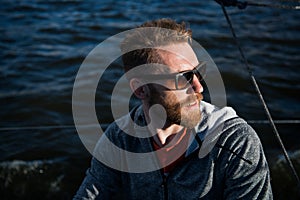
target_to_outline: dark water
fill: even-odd
[[[147,1],[65,1],[33,1],[2,0],[0,10],[0,45],[1,49],[0,58],[0,150],[0,199],[70,199],[78,187],[89,164],[90,156],[82,144],[73,125],[72,110],[72,88],[77,71],[85,57],[95,46],[108,37],[134,27],[147,20],[163,17],[170,17],[180,21],[184,20],[189,22],[193,32],[194,39],[204,46],[216,63],[222,74],[226,88],[228,105],[234,107],[240,115],[250,122],[257,131],[261,139],[269,161],[272,174],[272,182],[275,199],[296,199],[296,183],[284,161],[281,152],[269,125],[263,121],[267,119],[234,43],[221,9],[214,1],[189,0],[185,1],[168,0],[164,1],[151,0]],[[275,120],[299,120],[294,123],[286,121],[276,125],[300,174],[299,122],[300,116],[299,96],[300,86],[300,21],[300,11],[250,7],[245,10],[240,10],[233,8],[228,9],[239,38],[272,115]],[[110,92],[114,82],[122,75],[120,63],[116,62],[104,79],[107,83],[106,88],[97,92],[97,110],[101,113],[102,125],[106,125],[113,120],[110,114]],[[284,4],[283,0],[270,2]]]

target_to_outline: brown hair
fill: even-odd
[[[125,72],[127,72],[131,69],[138,66],[143,64],[154,63],[158,63],[163,64],[160,57],[158,53],[158,49],[154,47],[158,47],[176,43],[185,42],[191,42],[192,31],[189,29],[187,29],[185,22],[179,23],[171,19],[165,18],[160,19],[146,22],[133,31],[133,32],[126,36],[121,45],[121,49],[123,54],[122,59],[124,66]],[[128,49],[133,49],[133,50],[128,52]],[[150,28],[145,29],[147,27],[154,27],[149,29]]]

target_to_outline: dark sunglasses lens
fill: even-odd
[[[193,74],[194,76],[193,72],[186,72],[178,76],[178,81],[177,86],[178,84],[178,89],[183,89],[189,85],[187,84],[191,84],[193,79]]]
[[[178,75],[176,81],[177,79],[177,89],[184,89],[188,87],[193,84],[193,78],[195,74],[199,81],[203,81],[205,76],[206,70],[206,66],[205,64],[198,67],[198,68],[191,71],[188,71]]]
[[[195,74],[199,81],[202,81],[203,79],[202,75],[198,72],[196,73]]]
[[[206,67],[204,66],[202,67],[197,70],[195,70],[195,74],[197,77],[199,81],[203,81],[205,76],[206,71]]]

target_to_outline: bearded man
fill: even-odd
[[[109,126],[97,144],[91,166],[85,178],[74,199],[142,199],[146,200],[171,199],[272,199],[269,170],[260,141],[254,130],[229,107],[219,108],[203,100],[203,80],[207,61],[199,60],[190,43],[192,34],[191,30],[186,29],[185,23],[179,24],[170,19],[160,19],[145,23],[126,37],[122,43],[121,48],[124,53],[122,57],[127,78],[134,95],[141,100],[141,104],[131,110],[129,114],[117,120]],[[204,156],[199,156],[202,144],[210,140],[215,142]]]

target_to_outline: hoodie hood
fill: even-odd
[[[220,108],[204,101],[201,101],[200,104],[201,115],[201,119],[199,123],[195,126],[194,130],[194,134],[191,135],[189,146],[186,152],[186,156],[187,156],[195,151],[200,148],[199,153],[199,158],[205,157],[213,148],[224,131],[224,123],[230,119],[236,118],[238,117],[235,111],[230,107],[226,107]],[[134,122],[132,122],[135,130],[134,132],[136,137],[144,138],[149,137],[149,132],[146,126],[146,122],[142,106],[138,106],[136,111],[131,114],[135,113],[134,114]],[[201,141],[201,147],[195,138],[195,134]],[[128,122],[124,123],[127,124]]]
[[[194,130],[194,134],[191,134],[190,143],[186,153],[186,156],[190,154],[200,148],[199,153],[199,158],[205,157],[213,148],[224,131],[224,123],[230,119],[236,118],[238,117],[234,109],[230,107],[226,107],[220,108],[204,101],[200,102],[201,117],[201,121],[195,126]],[[134,126],[135,131],[134,132],[136,137],[140,137],[142,138],[149,137],[149,132],[146,126],[146,122],[143,111],[142,106],[138,106],[136,111],[131,114],[135,113],[134,114],[134,122],[132,122],[130,117],[128,118]],[[202,143],[201,148],[198,143],[195,139],[195,133],[199,137]],[[124,123],[127,124],[128,122]]]
[[[211,104],[204,101],[201,101],[200,105],[201,115],[202,113],[202,118],[198,125],[195,128],[195,132],[202,142],[201,149],[200,147],[199,154],[199,158],[203,158],[204,157],[210,152],[217,142],[219,138],[223,132],[224,124],[227,120],[232,119],[238,117],[236,113],[231,107],[227,107],[219,108]],[[197,142],[194,138],[191,140],[191,144],[187,152],[187,154],[189,154],[193,152],[197,149],[199,148],[199,144]]]

